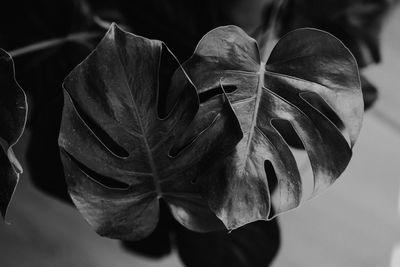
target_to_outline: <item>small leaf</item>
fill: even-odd
[[[304,29],[293,31],[282,38],[275,47],[266,63],[261,62],[257,43],[236,26],[225,26],[211,31],[202,38],[193,55],[183,66],[196,86],[200,95],[222,84],[223,87],[235,86],[236,90],[227,95],[239,120],[244,136],[232,154],[226,159],[224,167],[202,182],[204,191],[212,208],[228,229],[233,229],[257,220],[265,220],[298,206],[302,196],[302,183],[295,159],[277,127],[275,122],[288,121],[301,140],[308,154],[314,174],[314,195],[331,185],[345,169],[351,157],[351,150],[360,130],[363,112],[363,105],[357,64],[350,52],[340,41],[328,33],[313,29]],[[323,99],[322,103],[338,117],[349,135],[350,145],[335,125],[321,113],[310,98],[315,95]],[[273,193],[268,176],[267,172],[276,174],[277,186]],[[275,208],[277,214],[271,214],[271,201]]]
[[[3,217],[5,217],[11,199],[18,182],[19,176],[23,170],[12,149],[13,147],[18,141],[24,130],[27,114],[27,104],[25,94],[21,87],[18,84],[15,79],[14,63],[10,55],[0,48],[0,149],[1,147],[0,156],[0,211]]]
[[[175,218],[182,224],[191,230],[204,231],[223,228],[222,224],[209,209],[207,201],[202,198],[196,179],[207,174],[209,162],[216,163],[232,150],[241,137],[239,125],[231,107],[224,95],[216,96],[199,106],[196,90],[180,67],[174,74],[169,62],[174,61],[178,67],[180,65],[162,42],[148,39],[124,32],[114,24],[106,35],[89,57],[74,69],[64,82],[65,93],[64,106],[59,141],[69,192],[75,204],[88,222],[92,225],[99,234],[110,237],[128,240],[138,240],[150,234],[157,224],[159,209],[159,198],[163,198],[169,206]],[[159,106],[166,110],[159,110]]]

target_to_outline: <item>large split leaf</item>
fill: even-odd
[[[200,95],[210,92],[221,84],[225,87],[236,88],[228,97],[239,120],[244,137],[236,147],[235,151],[227,158],[223,167],[207,180],[202,181],[210,205],[228,229],[234,229],[252,221],[268,219],[278,214],[298,206],[302,196],[302,182],[295,159],[283,137],[286,133],[280,131],[279,123],[289,122],[301,140],[308,154],[314,174],[314,195],[331,185],[345,169],[349,162],[352,153],[351,148],[356,140],[361,126],[363,107],[359,76],[356,61],[346,47],[337,39],[328,33],[313,29],[304,29],[293,31],[282,38],[274,48],[266,64],[261,61],[256,41],[247,36],[239,27],[227,26],[215,29],[205,35],[198,45],[193,56],[183,65],[196,86]],[[349,135],[349,143],[334,124],[312,105],[316,95],[322,98],[328,109],[336,114]],[[268,186],[268,179],[276,174],[277,188],[272,192],[273,188]],[[271,202],[276,210],[276,214],[270,214]]]
[[[27,113],[27,106],[25,94],[15,80],[14,65],[12,58],[8,53],[1,49],[0,50],[0,211],[3,217],[5,217],[7,209],[18,181],[19,176],[22,172],[22,167],[15,156],[12,148],[17,143],[23,132],[25,125]]]
[[[159,208],[159,198],[163,198],[169,206],[175,218],[189,229],[201,231],[223,228],[222,224],[210,210],[207,202],[200,196],[200,187],[194,182],[207,173],[207,165],[218,162],[222,157],[231,151],[242,136],[237,120],[229,103],[223,95],[216,96],[200,106],[195,88],[182,70],[178,68],[171,78],[173,70],[167,62],[177,61],[162,42],[148,39],[124,32],[114,24],[101,42],[88,58],[75,68],[64,82],[65,96],[63,115],[59,139],[69,192],[78,209],[99,234],[115,238],[134,240],[142,238],[150,233],[157,224]],[[161,104],[166,95],[170,95],[168,105]],[[165,106],[165,110],[159,110],[159,106]]]

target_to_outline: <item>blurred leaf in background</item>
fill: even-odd
[[[271,5],[277,1],[267,0],[208,0],[204,1],[184,0],[173,1],[161,0],[134,1],[122,0],[113,1],[97,0],[82,1],[17,0],[3,3],[4,12],[0,18],[1,24],[10,26],[0,28],[0,46],[10,51],[45,40],[65,37],[73,33],[100,33],[94,37],[78,42],[68,42],[52,48],[16,57],[15,62],[18,69],[17,77],[20,83],[28,89],[27,93],[31,102],[32,110],[29,121],[31,140],[28,151],[28,167],[34,182],[41,189],[58,198],[69,201],[57,144],[63,99],[61,85],[65,76],[90,53],[106,30],[99,26],[97,17],[109,21],[120,22],[133,33],[164,41],[182,62],[190,57],[197,43],[204,34],[218,26],[232,24],[243,27],[249,35],[259,26],[266,32],[271,25]],[[318,27],[330,32],[341,39],[354,53],[361,67],[379,61],[379,33],[384,17],[392,4],[391,1],[343,0],[337,1],[299,0],[288,0],[279,11],[278,32],[279,36],[299,27]],[[130,249],[141,252],[145,255],[158,257],[169,253],[171,248],[171,237],[175,236],[183,260],[189,266],[197,266],[190,259],[207,260],[212,267],[212,257],[203,257],[201,250],[205,249],[205,244],[221,244],[222,249],[210,255],[230,255],[223,258],[228,261],[243,253],[253,262],[257,261],[252,251],[266,254],[264,245],[255,246],[267,240],[273,258],[279,245],[279,234],[276,220],[247,225],[231,236],[220,233],[202,235],[175,228],[164,217],[172,217],[165,206],[161,211],[161,219],[154,232],[147,238],[137,242],[128,242],[124,245]],[[377,95],[375,87],[362,77],[366,109],[374,102]],[[250,239],[257,238],[252,248],[248,249]],[[198,246],[194,243],[189,244],[191,239],[198,240]],[[238,259],[246,266],[252,265]]]
[[[3,10],[8,10],[0,15],[0,23],[8,27],[0,27],[0,47],[10,51],[18,71],[16,75],[18,81],[26,90],[30,104],[30,111],[27,125],[30,135],[30,140],[27,152],[28,169],[33,182],[42,190],[49,194],[65,201],[71,201],[67,195],[57,142],[63,101],[61,84],[65,76],[80,62],[85,58],[105,31],[94,23],[90,9],[83,1],[75,0],[63,0],[59,1],[43,0],[32,1],[26,0],[15,0],[2,3]],[[19,49],[31,45],[55,40],[56,45],[31,52],[24,51]],[[82,34],[72,41],[65,42],[60,41],[77,33]]]
[[[13,146],[16,144],[23,133],[25,126],[27,114],[27,105],[25,93],[15,80],[15,73],[13,60],[10,55],[2,49],[0,49],[0,210],[2,217],[6,216],[7,209],[19,179],[19,176],[23,170],[13,151]]]

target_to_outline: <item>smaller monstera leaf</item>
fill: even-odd
[[[349,162],[352,154],[351,149],[360,131],[363,112],[363,106],[358,69],[356,62],[349,50],[337,39],[328,33],[314,29],[300,29],[286,35],[276,45],[266,63],[261,62],[257,43],[237,26],[226,26],[212,30],[201,39],[193,55],[183,66],[196,86],[200,96],[209,92],[221,85],[226,88],[231,88],[227,95],[240,123],[243,135],[234,152],[227,157],[223,166],[201,184],[211,207],[228,229],[233,229],[257,220],[266,220],[298,206],[302,197],[302,182],[296,161],[283,136],[288,135],[278,126],[285,122],[298,136],[308,155],[314,175],[314,187],[313,196],[333,183],[345,169]],[[338,129],[318,108],[320,104],[336,116],[349,136],[349,143]],[[271,202],[275,208],[276,214],[271,214]],[[271,186],[276,178],[277,186]]]
[[[182,69],[170,68],[172,60],[178,66],[176,59],[161,41],[148,39],[125,32],[114,24],[90,56],[74,69],[64,82],[65,98],[59,141],[69,192],[75,204],[85,218],[100,235],[127,240],[138,240],[148,235],[156,227],[159,210],[159,199],[163,198],[169,206],[174,217],[182,224],[191,230],[204,231],[223,228],[223,224],[210,210],[207,202],[201,197],[199,185],[194,182],[208,172],[208,163],[216,163],[225,155],[232,151],[242,136],[238,122],[229,103],[223,94],[214,97],[200,106],[196,90]]]
[[[0,212],[4,218],[6,215],[7,209],[18,182],[19,176],[23,171],[19,162],[15,156],[12,148],[18,141],[24,130],[27,114],[27,105],[25,93],[15,80],[14,64],[10,55],[5,51],[0,48],[0,149],[1,147],[0,156]]]
[[[371,108],[374,104],[378,98],[379,94],[377,89],[374,84],[371,83],[364,75],[360,75],[362,91],[364,104],[364,110],[367,110]]]

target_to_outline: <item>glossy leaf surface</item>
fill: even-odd
[[[0,149],[0,211],[3,217],[6,217],[6,212],[16,186],[18,182],[19,176],[22,172],[22,168],[19,162],[15,156],[12,148],[18,141],[24,130],[27,113],[27,106],[25,94],[15,79],[14,64],[10,55],[0,48]]]
[[[225,87],[237,88],[227,95],[239,120],[244,137],[236,147],[235,151],[225,161],[225,165],[203,184],[210,205],[228,229],[233,229],[257,220],[265,220],[299,205],[302,194],[302,183],[296,161],[276,124],[282,121],[288,121],[301,140],[308,154],[314,174],[314,195],[331,185],[345,169],[351,157],[351,149],[359,133],[362,121],[363,107],[359,76],[356,61],[346,47],[337,39],[328,33],[313,29],[303,29],[291,32],[282,38],[274,48],[266,64],[261,62],[257,43],[236,26],[228,26],[215,29],[205,35],[198,45],[193,56],[183,65],[196,86],[200,95],[205,94],[221,84]],[[309,98],[318,95],[338,117],[349,135],[350,145],[337,127],[320,112]],[[273,193],[268,181],[267,170],[272,166],[273,170],[269,171],[277,180],[277,186]],[[277,214],[270,214],[271,202],[274,206]]]
[[[207,202],[200,196],[200,188],[194,181],[207,173],[209,162],[214,163],[233,149],[235,145],[241,137],[240,127],[229,103],[222,94],[199,106],[198,96],[191,82],[179,67],[172,77],[164,74],[172,71],[164,61],[177,61],[162,42],[148,39],[124,32],[114,24],[106,35],[89,57],[74,69],[64,82],[65,98],[59,141],[69,192],[74,202],[87,221],[94,227],[99,234],[119,239],[136,240],[147,236],[157,225],[159,206],[159,198],[163,198],[169,206],[175,218],[189,229],[201,231],[223,228],[222,224],[210,210]],[[167,100],[159,96],[168,96],[168,104],[159,103]],[[165,111],[158,110],[158,106],[165,106]]]

